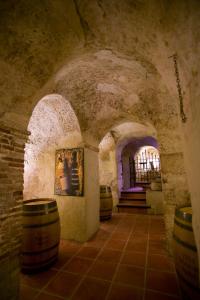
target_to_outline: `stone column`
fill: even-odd
[[[98,230],[99,226],[99,209],[100,201],[99,178],[98,148],[86,143],[82,143],[75,147],[80,147],[84,149],[84,189],[83,196],[80,197],[76,196],[60,196],[52,195],[57,201],[60,216],[61,228],[61,238],[66,239],[70,239],[75,240],[81,242],[85,242]],[[54,168],[51,168],[53,174],[54,179]]]
[[[88,143],[82,142],[78,147],[84,148],[84,192],[82,197],[72,196],[53,196],[56,198],[59,210],[61,225],[61,238],[66,239],[70,239],[75,240],[81,242],[85,242],[98,230],[99,226],[99,214],[100,200],[99,177],[98,148]]]
[[[98,152],[98,148],[92,146],[88,144],[85,144],[84,149],[84,184],[85,206],[85,223],[86,227],[85,240],[87,240],[98,230],[99,226],[99,219],[100,199],[99,176],[99,169]]]
[[[119,192],[117,176],[117,169],[116,154],[116,150],[111,149],[111,150],[108,151],[102,154],[100,151],[99,155],[99,159],[100,185],[107,185],[111,187],[113,200],[113,208],[114,210],[118,208],[115,208],[119,201]]]
[[[24,159],[24,146],[28,136],[27,132],[22,131],[11,128],[0,122],[0,267],[0,282],[1,300],[18,299],[19,295],[19,272],[20,270],[19,259],[22,229],[21,218],[23,195],[23,181]]]
[[[167,245],[169,252],[172,253],[172,237],[173,233],[174,221],[175,208],[190,204],[189,200],[189,196],[187,183],[184,165],[183,152],[178,152],[176,153],[160,153],[161,164],[162,184],[163,191],[164,197],[164,214],[166,230],[167,240],[168,244]]]

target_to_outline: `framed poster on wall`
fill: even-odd
[[[54,192],[56,195],[77,196],[83,196],[84,172],[84,148],[73,148],[71,149],[60,149],[56,151],[55,158],[55,185]]]

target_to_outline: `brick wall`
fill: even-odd
[[[19,256],[22,230],[21,223],[21,214],[23,195],[23,182],[24,160],[24,147],[28,136],[28,132],[21,131],[16,129],[7,127],[2,123],[0,123],[0,286],[1,300],[18,299],[19,277]]]

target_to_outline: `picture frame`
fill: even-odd
[[[84,192],[84,148],[72,148],[70,149],[62,149],[56,150],[55,157],[55,178],[54,193],[55,195],[74,196],[83,196]]]

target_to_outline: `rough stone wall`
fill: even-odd
[[[23,181],[24,159],[24,149],[27,138],[27,132],[17,130],[9,127],[2,123],[0,123],[0,266],[1,264],[0,273],[0,284],[1,298],[2,300],[11,299],[18,299],[19,279],[19,257],[21,242],[22,226],[21,217],[23,194]]]

